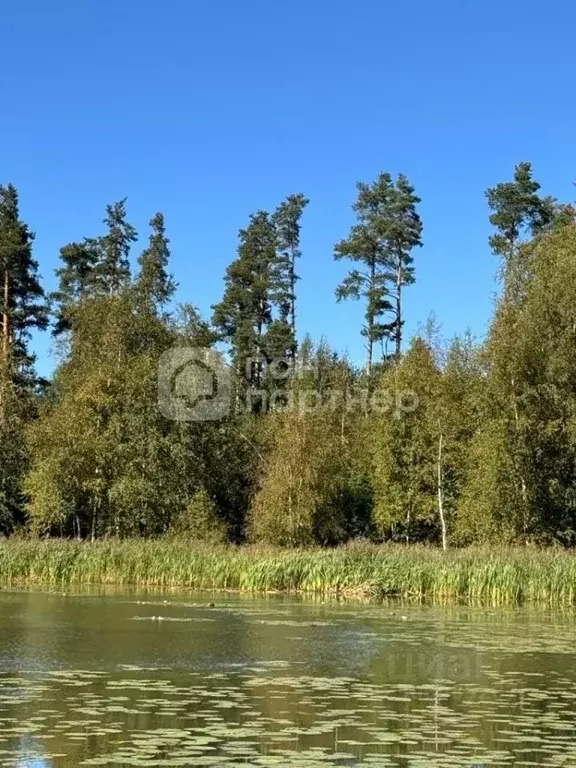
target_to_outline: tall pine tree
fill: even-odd
[[[533,236],[539,233],[553,222],[557,210],[553,198],[539,196],[540,184],[532,178],[532,165],[528,162],[522,162],[515,167],[513,181],[500,183],[485,192],[491,213],[490,222],[497,231],[488,240],[494,253],[502,257],[506,266],[512,262],[525,235]]]
[[[225,278],[225,292],[222,301],[214,306],[213,322],[222,339],[230,343],[235,370],[248,386],[259,387],[262,383],[267,353],[267,332],[272,320],[271,270],[276,258],[276,232],[268,212],[260,211],[250,217],[250,222],[247,228],[240,231],[240,240],[237,258],[228,267]]]
[[[53,332],[56,337],[71,329],[74,309],[80,300],[88,295],[94,287],[94,270],[99,258],[98,243],[94,240],[86,239],[81,243],[70,243],[64,246],[60,250],[61,267],[56,270],[56,275],[59,281],[58,290],[50,294],[55,306],[55,322]]]
[[[34,357],[29,349],[30,333],[32,328],[44,329],[47,324],[47,307],[38,272],[38,266],[32,255],[33,234],[19,216],[18,194],[14,186],[0,187],[0,328],[1,334],[0,357],[0,531],[10,530],[15,524],[22,522],[24,498],[21,489],[21,482],[29,459],[24,439],[24,427],[35,411],[35,392],[38,381],[33,367]]]
[[[302,193],[288,196],[280,205],[273,214],[272,221],[276,229],[277,245],[277,256],[272,271],[272,294],[279,311],[279,321],[289,326],[291,334],[290,355],[293,363],[295,359],[297,331],[296,326],[296,284],[299,279],[296,270],[297,260],[301,257],[300,244],[301,218],[309,201]]]
[[[336,291],[338,301],[348,298],[364,300],[366,308],[362,335],[366,338],[367,360],[367,374],[372,372],[374,344],[378,342],[393,341],[397,360],[401,352],[403,319],[402,292],[404,287],[414,282],[413,248],[421,245],[422,226],[416,207],[420,201],[406,177],[400,174],[395,183],[389,173],[382,173],[372,185],[357,183],[358,196],[353,208],[357,215],[357,223],[352,228],[349,236],[336,245],[334,255],[337,260],[348,259],[359,264],[360,268],[352,269]]]
[[[150,221],[151,232],[148,246],[140,256],[138,261],[140,269],[136,282],[136,292],[145,311],[152,314],[158,313],[172,297],[176,288],[176,284],[167,269],[170,258],[169,240],[166,236],[164,218],[163,213],[156,213]]]
[[[137,233],[135,229],[126,219],[126,198],[106,207],[106,216],[103,221],[109,231],[99,239],[100,257],[99,262],[96,266],[96,272],[104,292],[113,295],[117,293],[130,283],[130,273],[129,256],[131,243],[137,241]]]
[[[99,237],[86,238],[81,242],[70,243],[60,248],[60,257],[62,264],[56,271],[59,282],[57,291],[50,294],[54,304],[55,319],[54,335],[58,336],[71,329],[75,310],[83,300],[117,295],[131,283],[129,257],[131,244],[138,239],[136,231],[126,219],[126,199],[107,206],[103,222],[107,227],[107,232]]]
[[[34,235],[19,217],[18,192],[12,184],[0,188],[0,277],[1,281],[0,308],[2,343],[1,347],[2,363],[5,370],[10,366],[14,374],[32,360],[28,348],[29,335],[32,328],[45,328],[47,324],[47,308],[38,272],[38,265],[32,255],[32,246]]]

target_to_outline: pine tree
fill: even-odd
[[[34,358],[29,349],[30,329],[35,328],[44,329],[47,324],[47,307],[38,272],[38,266],[32,255],[33,234],[19,216],[18,193],[12,185],[0,188],[0,323],[1,334],[0,351],[0,531],[9,531],[14,525],[23,522],[24,499],[21,483],[29,458],[24,439],[25,426],[34,414],[38,381],[33,366]]]
[[[117,293],[130,283],[130,273],[129,256],[131,243],[137,241],[137,234],[135,228],[126,221],[126,198],[106,207],[106,216],[102,222],[108,227],[108,232],[97,240],[100,252],[98,264],[95,269],[98,280],[104,292],[112,295]]]
[[[549,197],[543,198],[538,195],[540,184],[532,178],[532,165],[528,162],[522,162],[515,167],[513,182],[500,183],[486,191],[486,197],[491,211],[490,222],[498,231],[488,239],[493,252],[503,258],[506,265],[510,264],[516,255],[524,234],[534,236],[546,228],[553,222],[556,210],[554,199]]]
[[[384,237],[388,244],[388,267],[392,274],[393,289],[391,293],[394,307],[391,337],[395,344],[395,355],[398,362],[402,349],[402,336],[404,321],[402,298],[403,288],[415,283],[415,272],[412,253],[414,248],[422,245],[422,224],[416,208],[421,199],[415,194],[414,188],[404,175],[400,174],[396,182],[388,214],[380,223],[380,236]]]
[[[276,258],[276,234],[268,212],[260,211],[250,217],[248,228],[240,231],[240,240],[237,259],[231,263],[226,272],[224,297],[221,302],[213,307],[213,323],[221,338],[231,344],[234,369],[248,386],[260,387],[264,375],[267,350],[267,331],[272,321],[272,301],[270,279],[271,268]]]
[[[406,178],[401,174],[395,183],[389,173],[382,173],[372,185],[357,183],[358,197],[353,207],[357,215],[358,223],[352,227],[349,237],[336,245],[334,255],[337,260],[349,259],[362,265],[362,269],[352,269],[335,293],[338,301],[348,298],[363,299],[366,305],[365,323],[361,333],[366,339],[368,376],[372,373],[374,343],[390,340],[394,343],[396,358],[400,356],[403,324],[402,293],[404,287],[414,282],[413,248],[421,244],[422,225],[415,207],[420,201]]]
[[[272,268],[272,297],[279,310],[279,318],[282,323],[289,325],[291,333],[290,354],[293,362],[296,355],[296,284],[299,278],[296,272],[296,261],[301,257],[300,242],[301,217],[309,201],[303,194],[295,194],[289,196],[276,210],[272,217],[272,222],[276,230],[277,244],[277,256]]]
[[[28,349],[29,333],[31,328],[45,328],[47,324],[47,307],[38,272],[38,265],[32,256],[32,246],[34,235],[19,217],[18,194],[14,186],[0,187],[0,311],[2,340],[1,351],[3,368],[11,367],[14,375],[19,367],[31,363],[31,356]]]
[[[50,294],[54,304],[55,321],[53,334],[57,336],[71,330],[75,310],[83,300],[115,295],[119,293],[130,284],[131,279],[129,257],[131,243],[137,240],[136,229],[126,221],[125,199],[106,207],[106,216],[102,222],[108,226],[108,231],[102,236],[86,238],[81,242],[70,243],[60,248],[60,257],[62,264],[56,271],[59,282],[57,291]]]
[[[94,240],[86,239],[81,243],[70,243],[60,248],[60,258],[63,265],[55,271],[59,282],[58,290],[51,294],[51,298],[55,305],[55,322],[53,332],[54,336],[59,336],[71,329],[74,308],[82,298],[89,296],[94,286],[95,270],[99,257],[98,243]]]
[[[138,261],[140,269],[136,282],[136,291],[146,312],[151,313],[158,313],[172,297],[176,289],[176,285],[172,277],[166,270],[170,259],[169,240],[166,236],[164,218],[163,214],[157,212],[150,222],[151,232],[148,248],[143,251]]]

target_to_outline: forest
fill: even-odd
[[[384,173],[350,191],[356,220],[347,236],[334,246],[333,256],[351,267],[342,284],[335,287],[335,302],[354,300],[362,304],[365,360],[358,366],[324,339],[311,339],[298,324],[298,272],[300,259],[333,257],[301,252],[300,237],[309,200],[301,193],[289,195],[274,211],[256,211],[239,233],[237,252],[224,274],[222,298],[204,318],[193,304],[175,304],[176,277],[171,274],[169,233],[162,212],[152,215],[146,248],[135,254],[138,234],[129,222],[125,199],[106,206],[102,232],[89,234],[80,242],[62,243],[57,291],[45,292],[33,250],[34,232],[20,217],[17,188],[9,184],[0,188],[0,534],[90,540],[108,537],[166,537],[210,543],[259,543],[281,547],[330,547],[350,541],[424,543],[447,549],[477,544],[576,545],[576,209],[542,193],[529,162],[517,164],[511,180],[499,182],[486,191],[486,213],[493,228],[488,246],[499,258],[499,289],[487,335],[480,343],[469,333],[445,340],[434,321],[408,339],[403,297],[417,278],[418,250],[425,236],[417,192],[406,176]],[[210,350],[230,378],[230,411],[218,419],[171,418],[159,404],[158,376],[167,352],[186,349]],[[51,333],[57,364],[49,381],[37,375],[30,337],[37,332]]]

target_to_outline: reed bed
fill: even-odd
[[[6,585],[34,584],[57,585],[108,584],[254,592],[281,591],[382,598],[394,596],[424,600],[456,600],[494,605],[509,605],[527,602],[572,606],[576,600],[576,555],[571,551],[504,548],[474,548],[444,552],[432,548],[415,546],[354,544],[334,549],[279,550],[254,547],[209,547],[170,540],[104,540],[93,543],[76,541],[11,539],[0,542],[0,583]]]

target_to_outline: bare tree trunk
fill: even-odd
[[[373,359],[373,347],[372,334],[373,332],[371,328],[369,328],[369,335],[367,345],[367,360],[366,371],[368,378],[368,382],[370,382],[371,375],[372,371]]]
[[[262,355],[262,349],[261,345],[262,337],[263,324],[260,319],[257,324],[257,332],[256,353],[257,357],[255,375],[256,373],[256,384],[258,389],[262,388],[261,387],[262,371],[261,359]],[[262,303],[261,301],[260,308],[262,312],[263,310]]]
[[[10,279],[8,267],[7,265],[4,270],[3,291],[2,335],[2,359],[0,367],[0,423],[4,423],[4,413],[5,389],[8,383],[9,367],[10,337],[10,321],[9,310],[10,288]]]
[[[411,505],[409,504],[407,510],[406,525],[406,529],[405,540],[407,546],[410,542],[410,533],[411,511]]]
[[[373,297],[374,291],[376,266],[373,261],[370,268],[369,304],[368,310],[367,347],[367,362],[366,371],[368,378],[368,388],[370,388],[370,381],[372,372],[373,358],[374,330],[374,314]]]
[[[396,322],[397,326],[396,331],[396,336],[395,340],[396,344],[395,354],[397,363],[400,361],[402,344],[402,307],[401,303],[402,293],[402,268],[400,265],[397,270],[396,281]]]
[[[7,363],[8,359],[10,339],[10,325],[9,310],[10,288],[10,277],[7,265],[4,272],[3,297],[3,358],[5,363]]]
[[[296,292],[296,252],[293,247],[291,254],[290,288],[291,293],[290,298],[290,325],[293,337],[293,346],[291,352],[291,360],[290,362],[292,371],[295,371],[297,347],[296,340]]]
[[[438,511],[440,519],[442,535],[442,546],[444,551],[448,549],[446,523],[444,513],[444,508],[443,504],[444,500],[443,481],[442,453],[443,445],[443,435],[440,431],[438,451],[437,474]]]

